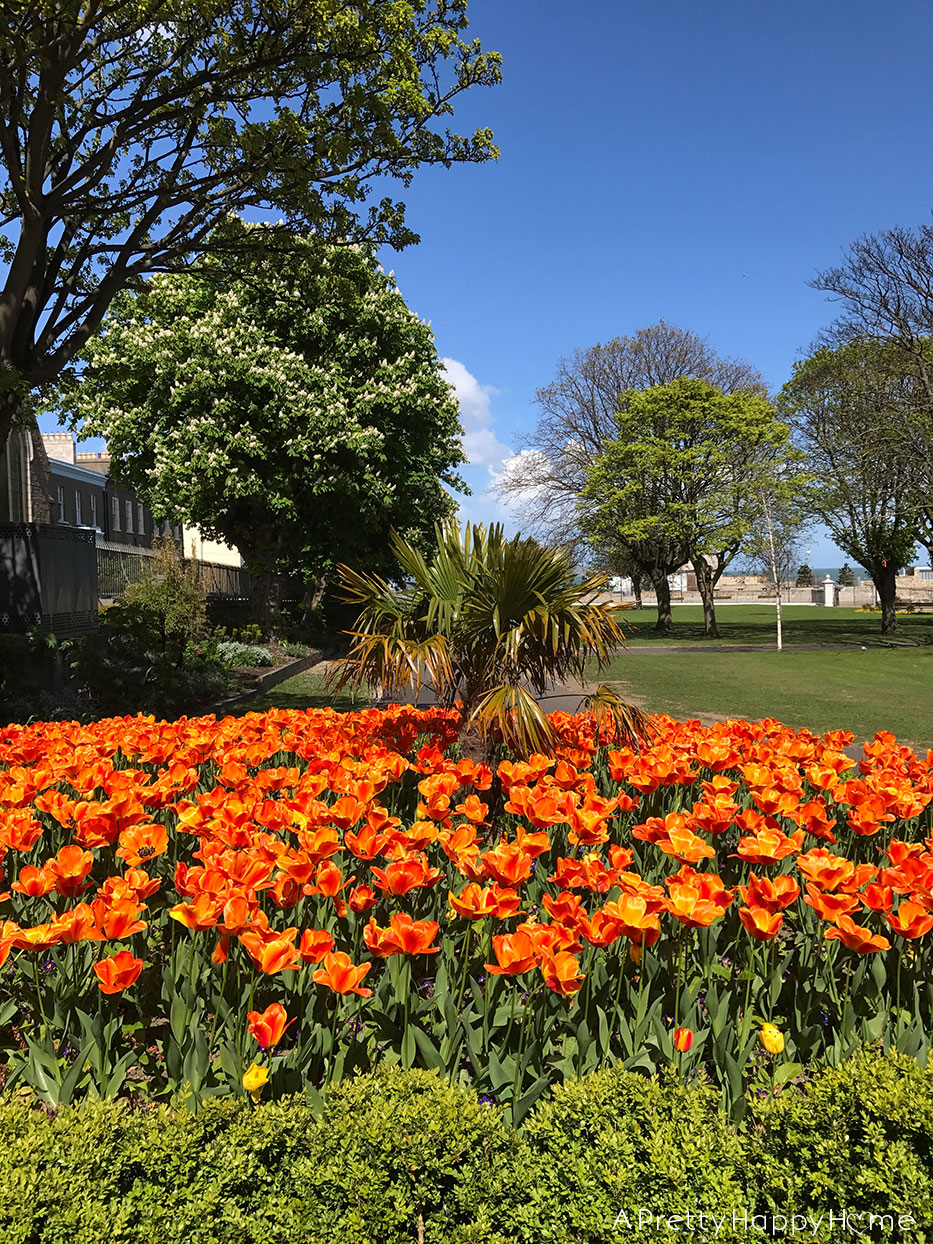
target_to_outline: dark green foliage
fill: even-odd
[[[610,1069],[554,1090],[516,1131],[507,1126],[500,1111],[431,1072],[396,1070],[354,1078],[331,1090],[321,1111],[300,1097],[255,1108],[239,1100],[212,1101],[197,1115],[164,1107],[136,1112],[114,1103],[86,1103],[51,1116],[17,1101],[0,1107],[5,1177],[0,1183],[0,1238],[7,1244],[71,1244],[72,1240],[132,1244],[512,1244],[623,1244],[666,1239],[668,1215],[692,1216],[671,1228],[671,1236],[700,1241],[768,1238],[770,1225],[756,1237],[752,1224],[801,1213],[823,1221],[797,1239],[835,1241],[855,1238],[838,1217],[844,1208],[871,1240],[887,1239],[880,1216],[894,1215],[894,1238],[919,1244],[933,1239],[922,1223],[933,1215],[933,1070],[902,1056],[865,1051],[843,1065],[817,1073],[805,1086],[755,1104],[743,1130],[729,1125],[709,1087]],[[897,1231],[897,1215],[910,1215],[914,1222]]]
[[[98,632],[69,644],[69,653],[73,684],[85,709],[85,715],[102,716],[141,712],[170,717],[209,705],[235,687],[235,681],[218,657],[215,642],[209,639],[185,643],[182,663],[173,651],[162,651],[160,630],[141,606],[116,603],[100,615]]]

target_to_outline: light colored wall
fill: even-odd
[[[198,528],[186,526],[183,529],[184,551],[184,557],[194,557],[201,561],[217,564],[239,567],[244,564],[240,555],[236,550],[225,544],[205,538]]]

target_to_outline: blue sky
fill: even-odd
[[[928,52],[933,40],[933,5],[900,0],[884,7],[861,0],[788,0],[783,4],[623,0],[470,0],[471,33],[503,56],[503,85],[470,92],[458,101],[455,122],[460,133],[489,124],[502,151],[498,164],[420,170],[404,198],[421,246],[382,256],[410,306],[434,326],[439,353],[460,366],[454,370],[474,464],[466,473],[474,491],[463,512],[476,520],[502,516],[494,500],[482,495],[490,473],[535,425],[534,391],[549,381],[561,355],[665,319],[707,337],[716,350],[754,362],[775,389],[788,377],[793,361],[833,315],[832,304],[805,284],[808,277],[838,260],[845,244],[864,232],[925,221],[933,205],[933,165],[929,157],[933,94]],[[811,541],[813,566],[841,564],[842,556],[824,534]]]

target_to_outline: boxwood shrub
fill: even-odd
[[[729,1123],[710,1088],[610,1069],[554,1089],[518,1130],[509,1127],[499,1109],[430,1072],[391,1070],[346,1081],[329,1092],[322,1111],[300,1097],[260,1105],[226,1099],[211,1102],[197,1115],[163,1106],[146,1109],[113,1102],[86,1103],[50,1114],[21,1099],[0,1105],[3,1177],[0,1181],[0,1239],[5,1244],[436,1244],[635,1244],[668,1239],[838,1241],[861,1238],[933,1244],[933,1071],[901,1056],[864,1052],[842,1066],[815,1074],[803,1087],[786,1087],[779,1097],[754,1102],[740,1129]]]

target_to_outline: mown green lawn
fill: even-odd
[[[268,691],[251,698],[245,698],[224,709],[224,715],[239,716],[249,712],[262,712],[271,708],[298,709],[333,707],[342,711],[364,707],[367,701],[365,697],[345,691],[336,694],[329,689],[325,676],[320,671],[308,670],[282,682]]]
[[[696,652],[618,655],[600,676],[650,711],[667,713],[681,719],[702,715],[750,719],[777,718],[795,727],[807,727],[818,732],[838,728],[851,729],[859,742],[871,738],[878,730],[889,730],[920,749],[933,745],[933,645],[919,648],[792,652]]]
[[[703,642],[744,645],[775,645],[775,605],[723,605],[716,609],[721,639],[711,641],[704,635],[702,607],[690,605],[674,605],[673,612],[674,631],[670,634],[658,635],[654,630],[656,610],[648,607],[641,611],[626,611],[623,616],[623,626],[629,646],[670,645]],[[882,641],[879,613],[863,613],[850,609],[796,605],[783,608],[784,644],[862,644]],[[897,618],[898,632],[892,639],[898,642],[933,643],[933,610],[929,613],[899,614]]]

